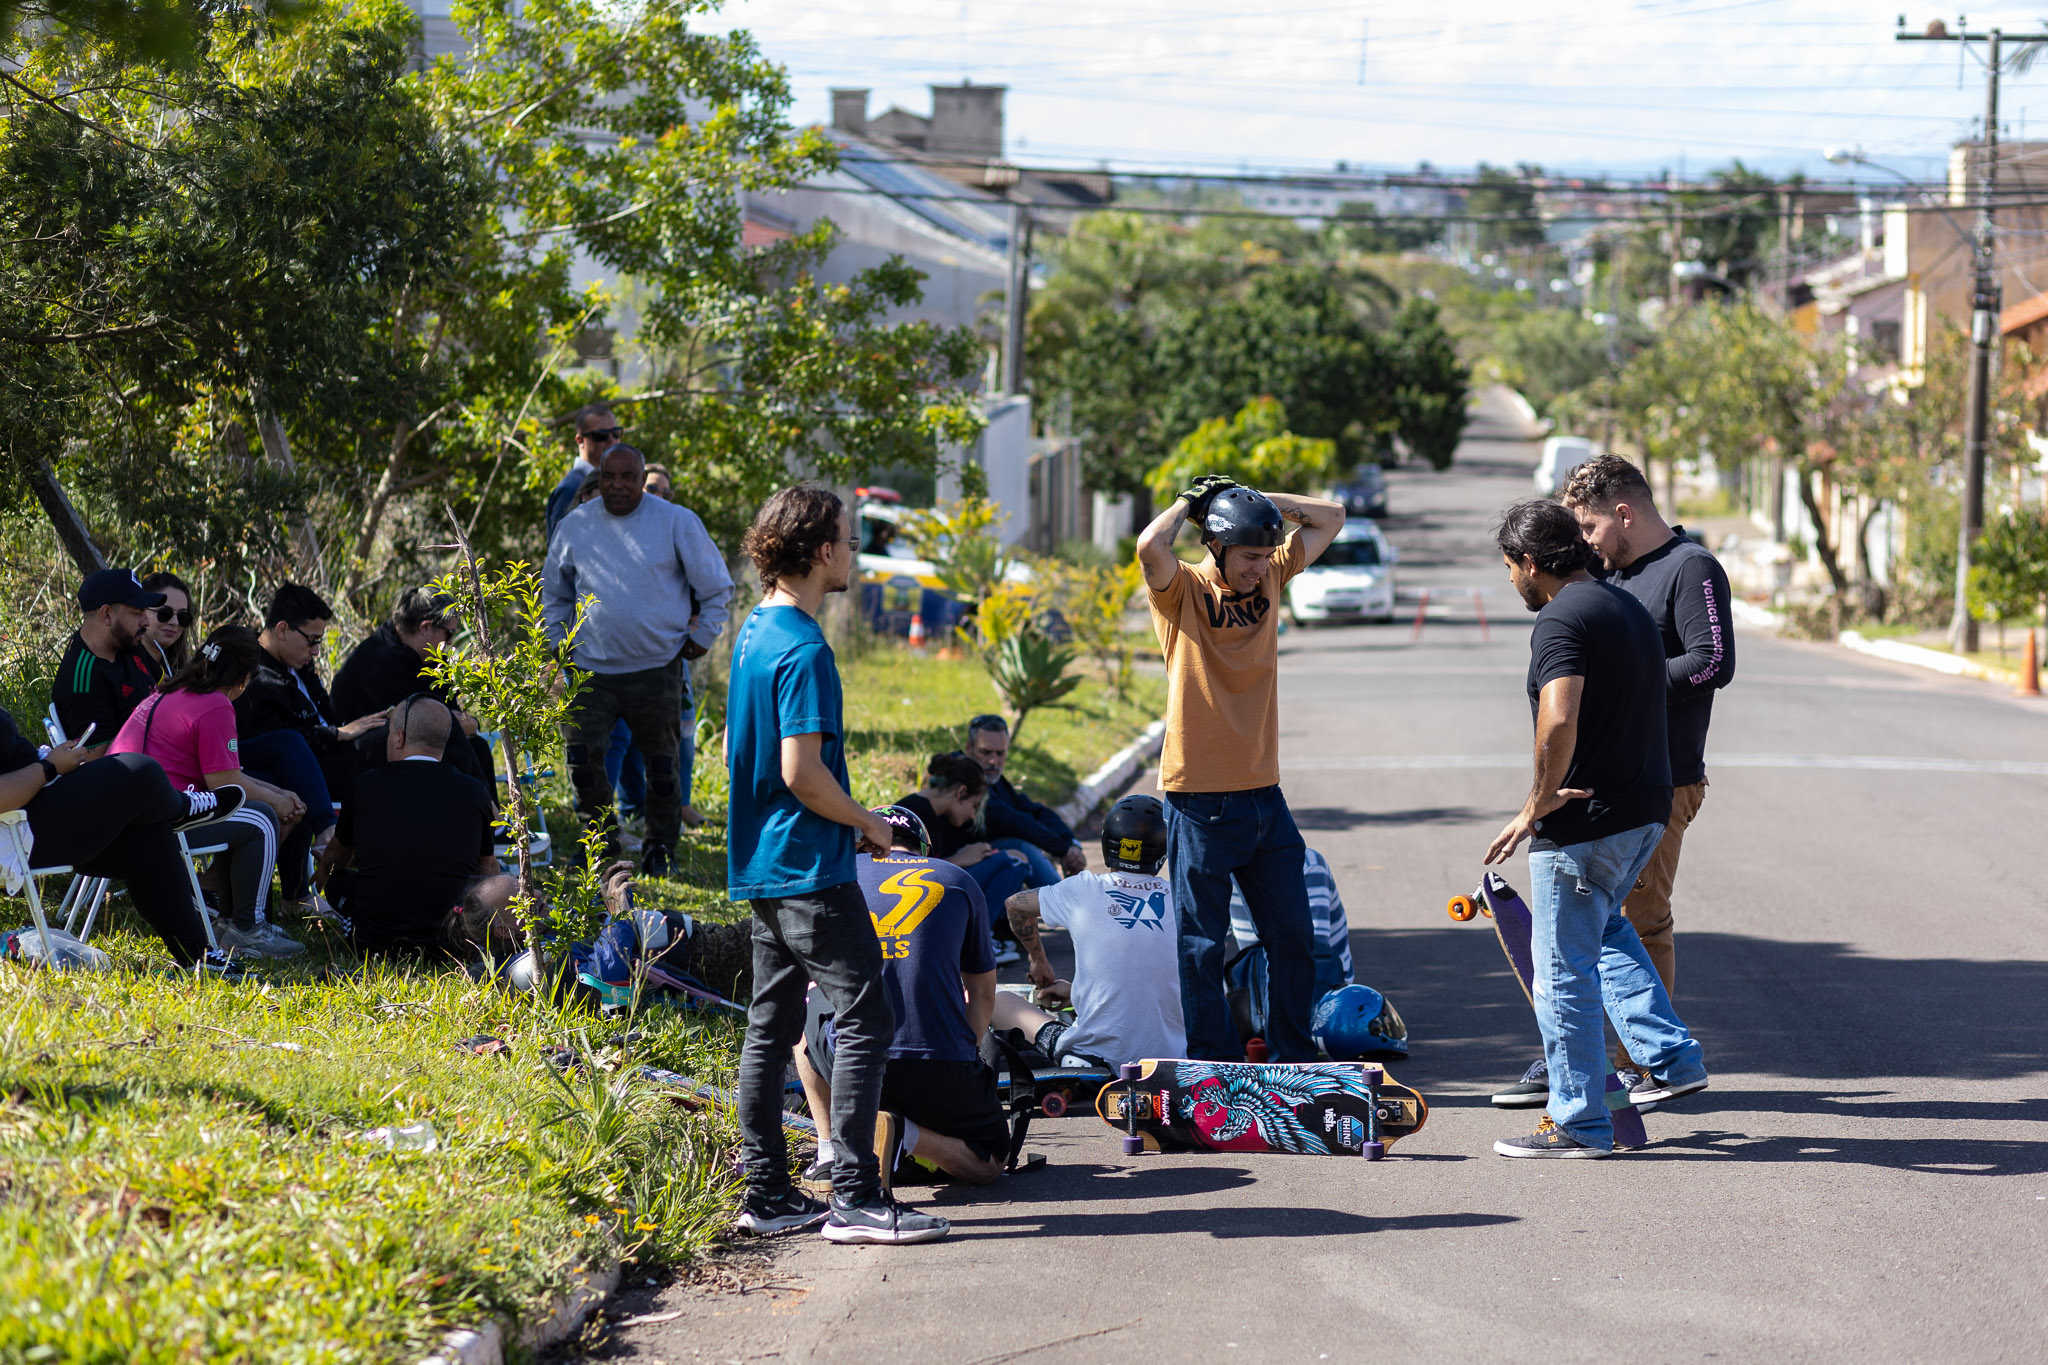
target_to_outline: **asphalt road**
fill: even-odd
[[[2048,726],[2042,709],[1993,687],[1741,630],[1736,681],[1716,705],[1707,802],[1687,841],[1677,889],[1680,1011],[1703,1042],[1714,1088],[1646,1119],[1652,1146],[1600,1162],[1507,1161],[1490,1153],[1493,1139],[1529,1129],[1535,1114],[1491,1110],[1484,1096],[1537,1054],[1535,1023],[1485,928],[1448,921],[1443,902],[1476,881],[1482,849],[1518,803],[1527,779],[1526,616],[1489,551],[1488,517],[1527,489],[1534,449],[1482,422],[1448,475],[1396,472],[1388,521],[1406,590],[1432,587],[1430,619],[1414,644],[1411,621],[1287,635],[1281,714],[1288,795],[1308,839],[1332,858],[1350,911],[1358,976],[1394,998],[1412,1030],[1413,1056],[1395,1072],[1431,1098],[1430,1124],[1383,1162],[1240,1155],[1122,1157],[1115,1135],[1090,1116],[1033,1127],[1051,1166],[982,1191],[946,1187],[919,1200],[955,1221],[950,1241],[916,1248],[842,1248],[802,1235],[737,1265],[746,1293],[690,1283],[631,1291],[617,1311],[674,1318],[617,1330],[592,1360],[1187,1360],[2034,1360],[2048,1354],[2048,1099],[2048,929],[2039,871],[2048,811]],[[1490,590],[1483,640],[1470,588]]]

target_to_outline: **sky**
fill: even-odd
[[[730,0],[708,27],[749,29],[791,76],[798,122],[829,122],[829,87],[868,86],[871,115],[893,104],[928,114],[930,83],[1005,84],[1008,152],[1023,163],[1163,170],[1327,170],[1337,161],[1383,169],[1536,163],[1548,169],[1636,176],[1678,169],[1693,177],[1738,157],[1755,168],[1885,183],[1887,171],[1827,165],[1824,150],[1850,147],[1904,177],[1941,178],[1950,144],[1973,133],[1984,107],[1983,63],[1956,44],[1895,42],[1900,5],[1827,0],[1445,0],[1426,5],[1296,0],[915,0]],[[2004,79],[2001,136],[2048,138],[2048,52],[2030,73]],[[2048,34],[2046,7],[1969,11],[1970,28]],[[1914,32],[1939,12],[1904,10]]]

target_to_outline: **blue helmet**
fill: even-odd
[[[1408,1055],[1406,1026],[1392,1003],[1372,987],[1352,983],[1324,995],[1312,1010],[1311,1027],[1316,1043],[1334,1060],[1352,1060],[1375,1054]]]

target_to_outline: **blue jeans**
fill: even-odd
[[[1169,863],[1177,920],[1183,1009],[1189,1058],[1234,1062],[1244,1055],[1227,1003],[1223,969],[1233,878],[1242,890],[1267,958],[1269,1058],[1276,1062],[1313,1062],[1318,1056],[1309,1026],[1314,1000],[1314,935],[1304,873],[1305,847],[1279,786],[1229,793],[1166,793]]]
[[[1022,838],[1010,837],[992,840],[994,848],[1017,852],[1026,859],[1027,871],[1026,886],[1034,889],[1053,885],[1063,879],[1063,873],[1042,848]],[[997,915],[998,907],[990,906],[991,919]]]
[[[1602,1021],[1603,1006],[1627,1052],[1661,1081],[1683,1084],[1706,1075],[1700,1047],[1678,1018],[1638,936],[1622,912],[1622,904],[1665,833],[1661,822],[1584,843],[1530,851],[1533,995],[1550,1081],[1549,1116],[1574,1141],[1609,1150],[1613,1144],[1612,1122],[1603,1093],[1608,1064]]]
[[[298,795],[306,806],[306,816],[278,844],[277,859],[282,892],[287,901],[302,898],[308,891],[308,858],[314,836],[335,823],[332,799],[320,765],[301,732],[277,729],[240,741],[238,751],[244,772]]]

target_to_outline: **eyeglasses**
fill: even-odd
[[[325,637],[325,631],[317,635],[308,633],[297,626],[288,626],[287,628],[304,640],[316,651],[324,647]]]
[[[180,627],[189,627],[193,619],[192,611],[174,609],[164,606],[152,609],[155,619],[162,624],[167,624],[175,620]]]
[[[621,427],[614,426],[609,428],[579,432],[577,438],[594,441],[612,441],[620,439],[623,433]]]
[[[426,620],[421,623],[421,629],[432,628],[440,630],[445,634],[452,634],[452,628],[445,618],[435,617]]]

